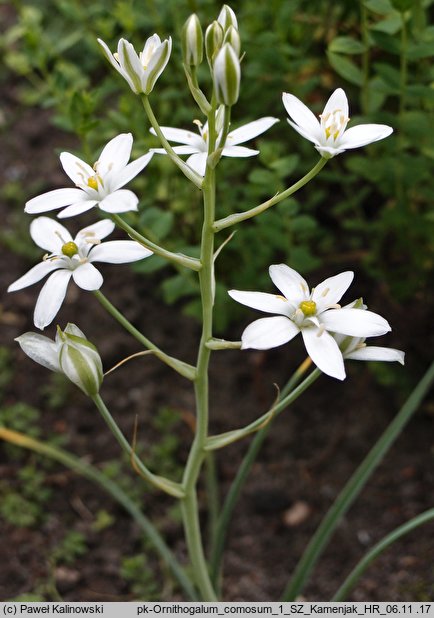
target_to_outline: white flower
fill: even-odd
[[[334,337],[345,359],[369,361],[398,362],[403,365],[405,353],[403,351],[392,348],[388,348],[377,346],[368,346],[365,342],[366,337],[351,337],[340,334],[335,334]],[[360,298],[344,308],[357,308],[365,311],[367,307]]]
[[[96,348],[76,325],[69,323],[63,332],[59,327],[54,341],[40,334],[29,332],[23,334],[15,339],[19,344],[24,352],[33,360],[52,371],[63,374],[81,389],[85,393],[90,396],[95,396],[98,392],[103,379],[103,372],[101,359]]]
[[[325,280],[310,292],[306,281],[294,270],[283,264],[269,266],[270,278],[283,295],[275,295],[267,293],[230,290],[229,294],[235,300],[250,307],[269,313],[279,314],[277,316],[256,320],[245,329],[242,335],[242,348],[269,349],[287,343],[301,331],[308,354],[321,371],[331,376],[343,380],[345,376],[343,356],[335,339],[330,333],[338,333],[353,337],[365,337],[382,335],[391,330],[387,321],[379,315],[369,311],[350,307],[342,308],[337,304],[352,282],[354,274],[350,270]]]
[[[119,213],[133,210],[137,210],[138,198],[131,190],[120,189],[138,174],[149,162],[153,154],[151,151],[128,164],[133,142],[132,134],[121,134],[114,138],[104,147],[98,160],[92,167],[71,153],[65,152],[61,153],[60,158],[63,169],[76,186],[76,188],[64,188],[50,191],[32,199],[26,203],[25,212],[32,214],[37,214],[59,208],[64,208],[59,215],[60,219],[80,214],[96,206],[107,213]]]
[[[208,139],[209,135],[208,122],[203,125],[198,121],[194,121],[198,127],[199,133],[171,127],[161,127],[162,133],[167,140],[177,142],[184,145],[174,147],[175,154],[190,155],[186,162],[199,175],[204,176],[208,154]],[[257,155],[259,151],[238,145],[260,135],[280,120],[273,117],[265,117],[246,124],[228,133],[221,156],[234,157],[248,157]],[[216,129],[219,133],[218,144],[222,129],[224,109],[222,105],[216,113]],[[157,148],[151,150],[160,154],[166,154],[165,149]],[[151,128],[150,132],[155,135],[155,131]]]
[[[98,41],[102,48],[107,58],[112,65],[124,78],[128,83],[132,90],[137,94],[143,93],[148,95],[152,90],[156,81],[166,66],[170,56],[172,47],[172,42],[170,37],[162,42],[158,35],[154,33],[146,42],[142,51],[138,55],[131,43],[121,37],[118,43],[117,53],[112,54],[105,42],[100,39]]]
[[[85,290],[96,290],[100,288],[104,279],[92,262],[103,262],[117,264],[137,261],[149,256],[153,253],[134,241],[112,241],[101,243],[101,239],[109,235],[114,229],[114,223],[108,220],[102,220],[79,231],[74,239],[65,227],[55,220],[45,217],[40,217],[31,222],[30,233],[35,243],[48,252],[41,262],[9,286],[8,292],[16,291],[31,285],[50,275],[39,294],[34,313],[34,325],[42,330],[51,323],[61,307],[71,277],[78,286]]]
[[[306,105],[293,95],[283,92],[283,102],[287,112],[292,120],[288,119],[288,123],[305,138],[314,143],[315,147],[325,159],[331,158],[349,149],[357,148],[388,137],[393,131],[390,126],[378,124],[363,124],[345,130],[349,120],[348,101],[345,92],[339,87],[332,94],[326,104],[319,121]]]

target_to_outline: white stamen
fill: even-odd
[[[325,329],[325,325],[323,324],[321,324],[316,335],[318,337],[319,337],[324,333]]]

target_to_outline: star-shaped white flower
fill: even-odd
[[[194,121],[198,128],[198,133],[181,129],[168,127],[161,127],[162,133],[167,140],[183,144],[173,148],[176,154],[183,155],[190,155],[186,161],[189,166],[201,176],[205,174],[209,143],[208,139],[209,135],[208,122],[203,125],[198,121]],[[221,156],[232,157],[248,157],[257,155],[259,151],[244,147],[239,145],[263,133],[280,120],[273,117],[264,117],[255,121],[246,124],[228,133]],[[223,107],[221,106],[216,114],[216,129],[220,135],[222,130],[223,116]],[[166,154],[165,149],[157,148],[151,151],[161,154]],[[155,131],[151,128],[151,132],[155,135]],[[216,142],[219,143],[219,137]]]
[[[146,40],[143,50],[139,54],[135,51],[134,46],[125,39],[121,38],[118,43],[117,51],[114,55],[103,40],[98,39],[98,42],[101,46],[107,58],[114,68],[122,75],[129,85],[132,90],[137,94],[143,93],[148,94],[151,92],[158,78],[166,66],[170,57],[172,46],[172,41],[170,37],[162,42],[158,35],[154,34]]]
[[[388,348],[384,347],[367,345],[365,342],[366,337],[351,337],[340,334],[334,334],[334,337],[345,359],[367,361],[398,362],[404,366],[405,352],[392,348]],[[367,311],[367,307],[360,298],[344,308],[355,308]]]
[[[349,119],[349,111],[348,102],[345,92],[339,87],[332,94],[326,104],[319,121],[309,108],[294,95],[287,93],[283,93],[283,102],[287,112],[291,119],[287,122],[305,138],[314,143],[315,147],[324,158],[328,159],[342,153],[346,150],[361,147],[388,137],[393,131],[392,127],[380,124],[364,124],[346,129]]]
[[[384,318],[370,311],[353,308],[342,308],[337,304],[352,282],[354,274],[350,271],[328,278],[310,291],[306,281],[294,270],[283,264],[270,266],[269,272],[272,280],[283,295],[275,295],[267,293],[232,290],[228,292],[233,299],[247,306],[269,313],[279,314],[277,316],[259,319],[248,326],[242,334],[242,349],[252,348],[263,350],[279,346],[289,341],[301,331],[308,354],[321,371],[340,380],[346,378],[342,352],[331,332],[355,337],[365,337],[382,335],[391,330],[390,326]]]
[[[133,136],[129,133],[119,135],[112,139],[103,149],[98,160],[92,167],[71,153],[65,152],[61,153],[60,160],[64,170],[77,188],[64,188],[50,191],[34,198],[26,203],[25,212],[32,214],[37,214],[60,208],[64,208],[58,216],[62,218],[69,217],[80,214],[96,206],[107,213],[119,213],[133,210],[137,210],[138,198],[132,191],[121,188],[143,170],[153,156],[151,151],[128,164],[133,143]]]
[[[109,235],[115,227],[112,221],[102,220],[79,231],[74,240],[66,228],[56,221],[47,217],[39,217],[32,221],[30,228],[30,234],[37,245],[48,252],[41,262],[9,286],[8,292],[16,291],[38,282],[46,276],[50,275],[39,294],[34,313],[34,325],[42,330],[51,323],[61,307],[71,277],[80,288],[91,291],[100,289],[104,278],[92,263],[101,262],[117,264],[137,261],[149,256],[153,253],[134,241],[112,241],[101,243],[102,239]]]

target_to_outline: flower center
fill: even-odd
[[[94,175],[89,177],[87,181],[87,186],[91,188],[91,189],[98,190],[98,182],[100,179],[100,177],[96,174]]]
[[[314,301],[310,300],[308,301],[302,301],[299,306],[300,311],[301,310],[305,317],[310,317],[316,314],[316,304]]]
[[[349,121],[349,118],[345,117],[341,109],[337,109],[332,112],[325,114],[320,115],[321,121],[321,125],[325,133],[327,139],[332,137],[335,142],[342,134],[345,130],[346,126]]]
[[[63,245],[61,250],[63,254],[70,258],[71,258],[78,253],[78,246],[73,241],[69,241]]]

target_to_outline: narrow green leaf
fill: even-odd
[[[362,72],[359,67],[350,60],[338,54],[328,51],[327,56],[331,66],[339,75],[351,83],[360,86],[363,84],[363,76]]]

